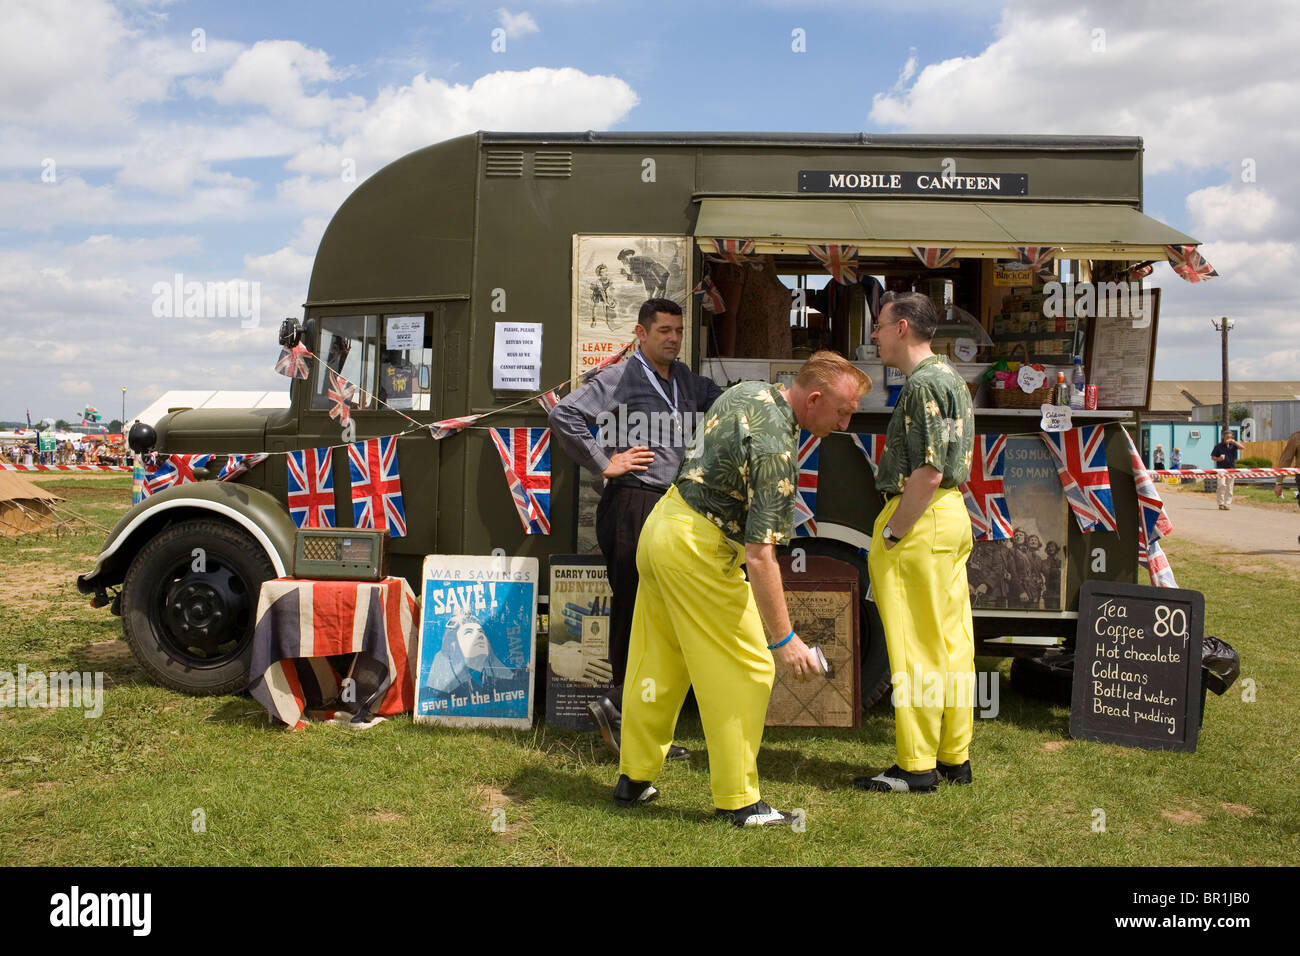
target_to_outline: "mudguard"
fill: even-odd
[[[296,527],[278,500],[267,492],[232,482],[210,480],[184,484],[163,490],[133,506],[121,519],[109,535],[92,569],[76,578],[80,593],[91,594],[121,583],[134,556],[162,527],[175,522],[195,518],[221,518],[243,529],[263,549],[279,577],[287,575],[292,569]]]

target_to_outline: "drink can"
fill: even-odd
[[[1087,410],[1096,410],[1098,407],[1098,387],[1094,384],[1085,386],[1085,395],[1084,408]]]

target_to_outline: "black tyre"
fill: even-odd
[[[275,575],[271,562],[255,541],[234,526],[217,520],[189,520],[168,527],[143,547],[129,567],[122,590],[122,614],[125,639],[138,663],[154,680],[170,688],[197,695],[214,695],[240,692],[248,685],[253,631],[260,585]]]
[[[1074,652],[1049,651],[1038,657],[1017,657],[1012,662],[1010,673],[1012,688],[1019,693],[1052,703],[1069,706],[1071,702],[1074,662]]]

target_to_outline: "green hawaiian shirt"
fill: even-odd
[[[975,433],[970,393],[965,382],[941,357],[933,356],[922,361],[907,379],[900,393],[887,429],[885,446],[876,480],[877,489],[888,494],[902,493],[908,478],[918,467],[928,464],[942,473],[941,488],[956,488],[969,478]]]
[[[798,475],[797,442],[799,428],[792,409],[776,386],[759,382],[743,382],[723,392],[711,408],[702,426],[692,436],[674,482],[686,503],[718,525],[730,539],[743,544],[781,544],[789,542],[793,528]]]

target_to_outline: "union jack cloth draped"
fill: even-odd
[[[550,441],[551,433],[549,428],[491,428],[489,432],[500,456],[507,483],[526,534],[549,535],[550,531],[549,512],[551,489]]]
[[[256,453],[254,454],[228,456],[218,476],[218,481],[229,481],[237,478],[265,460],[270,456],[266,453]]]
[[[461,431],[482,417],[482,413],[463,417],[442,420],[429,426],[431,437],[435,440],[439,440]]]
[[[1166,246],[1167,257],[1170,264],[1178,275],[1187,281],[1194,283],[1202,282],[1219,275],[1215,269],[1200,255],[1195,246],[1186,245],[1182,246]]]
[[[909,247],[927,269],[934,269],[941,268],[949,264],[954,258],[957,251],[955,247],[914,247]]]
[[[857,280],[856,259],[857,246],[853,245],[819,244],[808,244],[809,251],[826,269],[836,282],[847,285]]]
[[[1014,531],[1009,515],[1004,486],[1006,435],[978,435],[968,480],[960,487],[971,519],[975,540],[985,541],[1010,539]]]
[[[1177,587],[1173,572],[1159,542],[1161,538],[1172,532],[1172,524],[1164,512],[1162,499],[1131,438],[1125,430],[1134,475],[1139,508],[1138,547],[1139,564],[1147,568],[1152,585],[1156,587]]]
[[[390,436],[349,444],[348,449],[354,527],[360,529],[387,530],[391,538],[405,537],[407,530],[399,471],[396,436]]]
[[[697,286],[692,290],[692,294],[701,295],[701,305],[703,309],[717,314],[725,312],[725,303],[721,294],[709,276],[705,276]]]
[[[756,243],[751,239],[713,239],[709,241],[712,246],[715,256],[723,261],[736,265],[753,262],[752,254]]]
[[[332,448],[324,447],[289,452],[286,461],[288,480],[287,502],[290,515],[297,527],[336,527],[334,487],[332,472]]]
[[[873,478],[877,476],[885,445],[885,434],[853,433],[850,436],[854,444],[866,459],[872,473]]]
[[[215,456],[211,454],[171,454],[165,464],[160,465],[144,482],[143,497],[149,497],[167,488],[198,481],[193,469],[207,467]]]
[[[304,728],[303,716],[328,719],[347,713],[355,726],[368,726],[374,718],[408,712],[414,707],[414,666],[420,611],[413,591],[403,578],[391,577],[377,582],[291,580],[280,578],[264,582],[260,592],[253,637],[249,693],[276,719],[296,730]]]
[[[1054,274],[1048,266],[1057,251],[1057,247],[1045,246],[1017,246],[1012,247],[1016,254],[1017,260],[1042,276],[1053,276]]]
[[[356,387],[349,381],[331,368],[329,374],[329,387],[327,395],[331,404],[328,413],[330,418],[337,421],[342,426],[346,426],[350,420],[350,411],[348,403],[356,391]]]
[[[816,509],[819,471],[819,448],[821,439],[806,430],[800,429],[798,450],[798,485],[795,503],[795,536],[815,536],[817,532],[817,525],[814,517]]]
[[[290,378],[305,379],[309,378],[309,351],[306,346],[300,343],[291,349],[282,349],[280,356],[275,367],[275,371]]]
[[[1104,425],[1076,427],[1065,433],[1039,433],[1053,455],[1064,493],[1082,531],[1117,530],[1106,453]]]

